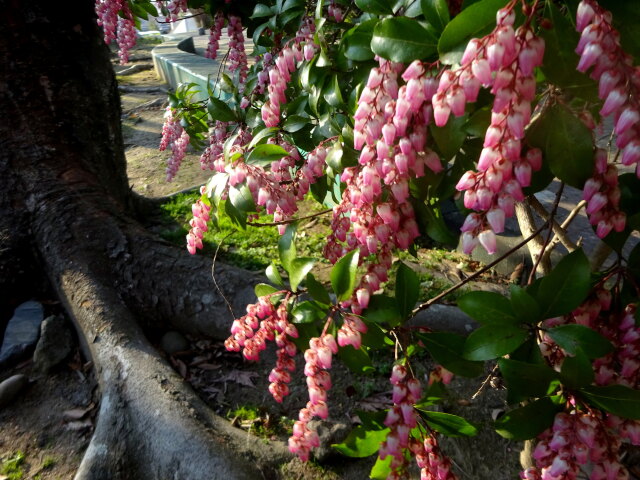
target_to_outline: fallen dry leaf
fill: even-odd
[[[368,411],[377,411],[385,409],[391,407],[391,391],[374,394],[358,402],[358,406],[361,410]]]
[[[90,419],[89,421],[88,419],[84,421],[73,421],[66,424],[65,428],[69,430],[78,431],[93,428],[93,424]]]
[[[232,370],[225,376],[218,380],[218,382],[232,381],[249,387],[256,388],[251,379],[260,376],[255,372],[250,372],[238,370]]]
[[[89,409],[71,409],[63,412],[63,420],[68,422],[71,421],[76,421],[81,419],[91,410]]]

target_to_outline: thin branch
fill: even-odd
[[[415,308],[411,313],[411,317],[415,316],[419,312],[426,309],[447,295],[460,288],[466,284],[474,280],[484,273],[489,270],[524,246],[543,231],[549,222],[546,222],[530,235],[495,260],[466,278],[444,291]]]
[[[235,232],[231,232],[224,237],[219,243],[217,247],[213,258],[211,274],[214,285],[224,300],[234,320],[236,317],[231,304],[218,284],[216,280],[215,271],[216,262],[219,250],[225,240]]]
[[[260,227],[284,225],[296,222],[296,221],[305,220],[311,218],[317,217],[327,213],[332,212],[332,209],[327,209],[316,213],[301,217],[285,220],[274,222],[260,223],[262,222],[247,222],[246,224],[250,226]]]
[[[186,16],[180,17],[175,20],[164,21],[156,19],[155,22],[161,24],[168,24],[178,22],[178,21],[196,17],[207,14],[205,13],[207,12],[203,12],[199,13]]]
[[[554,219],[552,223],[553,232],[555,233],[554,241],[556,237],[565,247],[571,253],[579,247],[569,238],[565,229]],[[549,219],[549,213],[535,196],[531,196],[529,199],[530,204],[539,216],[546,221]],[[552,242],[549,246],[550,251],[557,243]]]
[[[541,249],[540,253],[530,273],[528,282],[530,285],[533,281],[537,268],[545,253],[545,250],[551,241],[551,237],[553,233],[553,228],[549,228],[549,230]],[[553,206],[545,225],[549,225],[554,221],[565,184],[561,181],[560,187],[557,193]]]

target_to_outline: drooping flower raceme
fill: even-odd
[[[215,14],[213,25],[211,26],[207,48],[204,55],[206,58],[215,59],[217,58],[217,54],[219,47],[219,40],[220,40],[225,20],[224,15],[220,12]]]

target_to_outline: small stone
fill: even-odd
[[[178,352],[183,351],[190,349],[190,344],[188,340],[180,333],[175,331],[169,331],[163,335],[160,344],[161,347],[167,354],[172,355]]]
[[[41,335],[34,354],[34,367],[36,371],[47,373],[57,366],[71,354],[74,344],[73,333],[64,317],[60,316],[50,316],[43,321],[41,328]]]
[[[22,374],[18,374],[10,377],[0,383],[0,408],[3,408],[11,403],[28,384],[29,382],[28,378]]]
[[[40,326],[43,320],[43,307],[38,301],[27,301],[17,307],[5,330],[3,342],[0,348],[0,368],[1,368],[11,363],[20,361],[28,357],[37,343],[40,331]]]

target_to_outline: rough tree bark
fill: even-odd
[[[248,441],[245,434],[211,413],[145,339],[143,327],[172,325],[184,331],[206,333],[221,338],[226,335],[231,316],[211,280],[211,260],[189,255],[149,234],[134,220],[135,210],[143,204],[129,190],[120,127],[120,110],[116,82],[90,0],[75,0],[67,2],[0,0],[3,15],[0,24],[0,247],[0,266],[6,270],[19,265],[38,265],[47,276],[77,328],[86,350],[94,362],[101,392],[101,403],[95,433],[77,474],[76,479],[204,479],[272,478],[274,466],[290,457],[283,445]],[[218,264],[216,269],[218,284],[232,295],[238,312],[252,296],[252,279],[249,273]],[[15,289],[27,286],[27,282],[12,282]],[[10,284],[0,278],[0,289]]]

